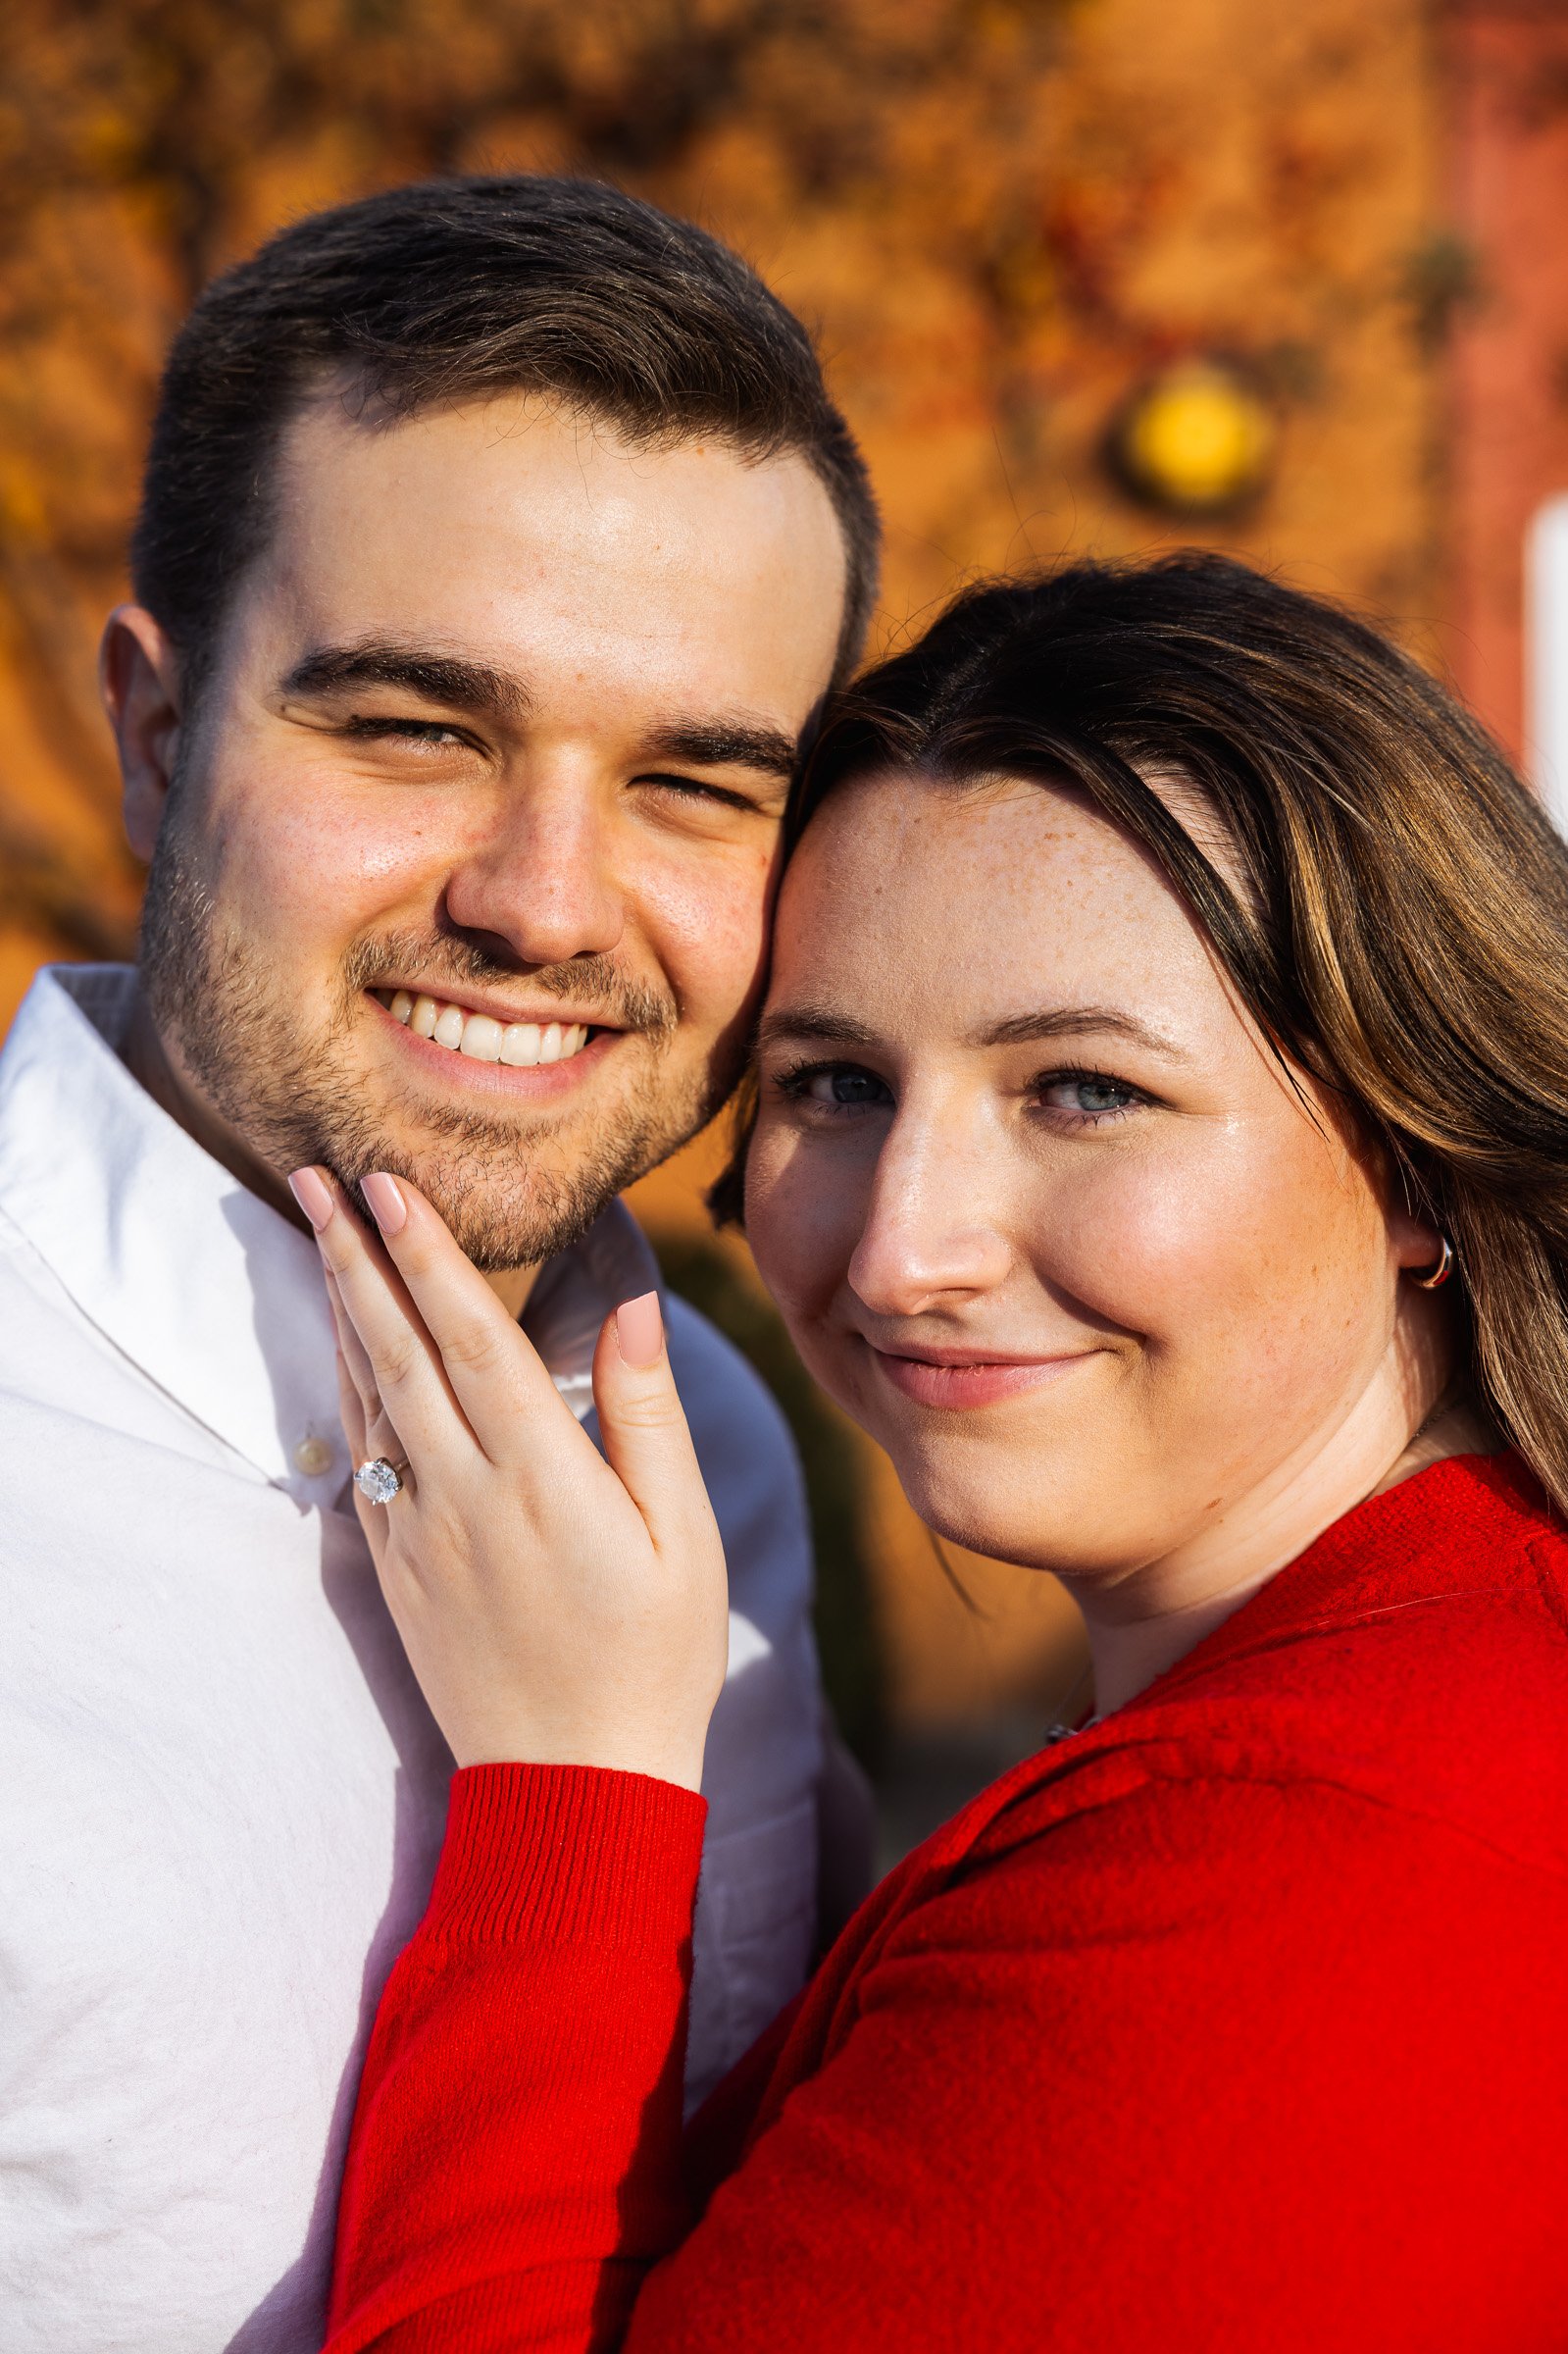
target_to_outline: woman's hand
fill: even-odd
[[[402,1489],[385,1506],[358,1501],[385,1599],[424,1693],[460,1766],[498,1762],[580,1764],[637,1771],[697,1789],[707,1727],[728,1664],[727,1582],[722,1548],[671,1372],[656,1294],[622,1305],[604,1324],[594,1357],[593,1388],[606,1461],[577,1423],[529,1340],[459,1249],[436,1212],[409,1181],[377,1175],[363,1185],[381,1231],[370,1237],[332,1179],[311,1168],[290,1180],[322,1250],[339,1331],[343,1423],[355,1464],[379,1455],[407,1464]]]

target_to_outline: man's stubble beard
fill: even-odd
[[[537,1265],[581,1238],[615,1196],[685,1143],[723,1103],[738,1076],[739,1058],[673,1087],[664,1062],[679,1019],[675,1002],[621,976],[608,958],[586,956],[529,974],[530,985],[550,995],[586,997],[652,1044],[643,1078],[632,1097],[616,1105],[571,1166],[546,1170],[535,1155],[570,1124],[539,1121],[521,1136],[516,1123],[451,1105],[421,1108],[419,1143],[403,1145],[357,1092],[351,1041],[368,984],[400,969],[441,974],[453,989],[515,983],[518,973],[462,937],[395,931],[362,938],[347,954],[330,1017],[323,1032],[307,1039],[290,1019],[268,957],[224,921],[185,852],[177,780],[150,866],[141,926],[141,987],[156,1030],[247,1149],[278,1176],[310,1162],[327,1166],[363,1203],[358,1181],[376,1169],[410,1178],[430,1197],[473,1263],[484,1273]]]

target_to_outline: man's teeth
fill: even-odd
[[[514,1023],[506,1026],[488,1015],[465,1011],[460,1005],[400,990],[394,993],[379,990],[374,993],[398,1021],[418,1035],[478,1060],[527,1067],[557,1062],[575,1056],[588,1043],[588,1025]]]

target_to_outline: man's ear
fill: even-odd
[[[182,711],[177,656],[170,638],[151,613],[136,604],[118,606],[107,621],[100,649],[99,671],[101,695],[116,739],[123,781],[123,803],[126,832],[133,852],[146,863],[152,856],[178,750]]]

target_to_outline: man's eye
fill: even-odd
[[[471,739],[446,723],[398,718],[356,718],[347,722],[343,732],[355,740],[410,743],[421,749],[446,750],[471,747]]]
[[[665,792],[677,798],[699,804],[708,804],[754,814],[758,807],[757,802],[745,793],[733,789],[677,774],[654,773],[641,776],[634,781],[638,784]]]
[[[811,1065],[783,1073],[777,1082],[782,1093],[792,1100],[834,1113],[850,1112],[889,1105],[893,1099],[885,1082],[872,1073],[853,1065]]]

